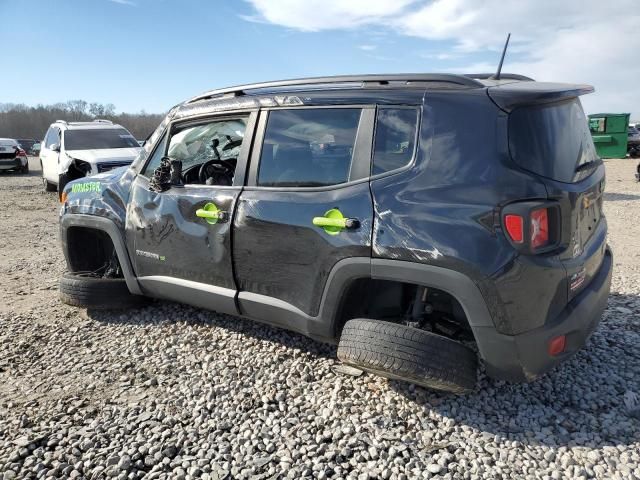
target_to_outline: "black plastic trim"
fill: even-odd
[[[298,332],[320,341],[331,343],[336,343],[339,332],[335,331],[337,314],[349,284],[353,281],[360,278],[371,278],[371,257],[350,257],[337,262],[332,269],[325,285],[318,315],[314,317],[309,315],[287,302],[272,297],[250,292],[240,291],[237,297],[241,315],[257,321],[274,325]]]
[[[515,382],[532,381],[569,358],[585,345],[589,337],[597,327],[606,307],[611,283],[613,256],[609,246],[597,275],[591,281],[565,308],[556,318],[539,328],[520,334],[512,336],[499,333],[494,328],[482,327],[473,330],[479,348],[483,349],[483,358],[488,374],[495,378]],[[566,335],[566,350],[558,356],[550,356],[547,350],[549,340],[559,335]]]
[[[92,215],[80,214],[66,214],[61,217],[60,226],[62,248],[69,267],[68,256],[68,250],[67,235],[69,227],[77,227],[92,228],[103,231],[108,234],[112,241],[118,257],[128,289],[133,294],[141,295],[143,294],[134,272],[131,260],[128,254],[122,234],[117,225],[112,221],[106,218]]]
[[[518,74],[504,73],[500,73],[500,79],[512,80],[529,81],[535,81],[534,79],[523,75]],[[495,72],[493,73],[482,73],[466,74],[464,75],[470,78],[480,80],[485,80],[494,79],[491,77],[495,76]]]
[[[442,267],[404,261],[381,259],[373,258],[371,265],[371,276],[375,279],[389,280],[416,284],[440,289],[454,296],[460,303],[464,310],[471,327],[483,327],[490,326],[494,328],[494,324],[481,292],[473,281],[462,273]]]
[[[294,86],[325,84],[352,83],[360,82],[363,83],[378,83],[385,84],[391,82],[433,82],[448,83],[473,88],[481,88],[485,86],[478,81],[468,76],[453,74],[439,74],[411,73],[409,74],[377,74],[313,77],[256,83],[218,89],[209,91],[195,97],[184,103],[188,104],[216,96],[221,96],[227,94],[234,96],[243,95],[246,91],[253,90]]]
[[[188,304],[194,306],[232,315],[238,315],[239,313],[235,302],[236,290],[216,286],[172,277],[162,276],[145,276],[137,278],[141,288],[147,295]]]

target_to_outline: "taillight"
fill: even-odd
[[[529,201],[512,203],[504,207],[502,212],[503,228],[512,244],[523,253],[532,254],[547,252],[553,249],[559,244],[560,230],[560,210],[557,202],[547,201]]]
[[[563,335],[552,338],[548,343],[548,353],[552,356],[556,356],[564,352],[566,347],[566,335]]]
[[[531,212],[531,220],[530,218],[531,226],[530,244],[533,249],[541,248],[549,244],[549,233],[548,210],[547,208],[541,208]]]
[[[524,235],[523,226],[524,224],[523,219],[520,215],[510,214],[505,216],[505,226],[506,230],[510,237],[513,242],[518,243],[523,243],[524,239]]]
[[[16,156],[25,157],[27,156],[26,151],[24,149],[20,148],[19,147],[16,151]]]

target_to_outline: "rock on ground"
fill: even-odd
[[[567,478],[640,479],[640,421],[625,404],[625,393],[640,394],[640,187],[633,180],[634,160],[607,161],[608,180],[605,204],[615,256],[614,286],[602,324],[583,351],[561,367],[530,385],[511,385],[480,376],[478,392],[462,397],[445,395],[368,375],[350,376],[336,369],[335,349],[300,336],[241,319],[166,302],[127,312],[89,312],[59,304],[56,283],[65,266],[58,242],[56,195],[42,193],[35,165],[31,175],[0,174],[0,478],[156,478],[160,479],[287,478],[397,479],[418,478],[470,479],[483,478]]]

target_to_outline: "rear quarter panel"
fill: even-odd
[[[496,324],[506,329],[504,305],[510,301],[499,293],[501,278],[518,268],[516,252],[499,229],[499,207],[514,200],[543,199],[547,197],[546,187],[526,173],[511,167],[507,146],[506,117],[488,97],[485,89],[463,92],[427,92],[423,111],[419,147],[414,165],[407,170],[370,181],[374,202],[373,257],[395,259],[428,264],[456,270],[470,277],[481,290]],[[563,270],[550,285],[539,285],[540,295],[553,296],[565,276]]]

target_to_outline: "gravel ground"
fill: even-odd
[[[237,318],[166,302],[123,313],[90,312],[61,305],[57,298],[57,279],[65,267],[58,242],[56,199],[40,191],[39,173],[0,176],[0,478],[265,478],[465,478],[640,478],[640,416],[633,409],[633,393],[640,395],[640,185],[633,181],[634,161],[607,161],[608,179],[605,205],[615,257],[614,285],[604,320],[586,348],[557,370],[530,385],[511,385],[481,376],[477,393],[463,397],[449,396],[368,375],[350,376],[340,372],[334,349],[294,334]]]

